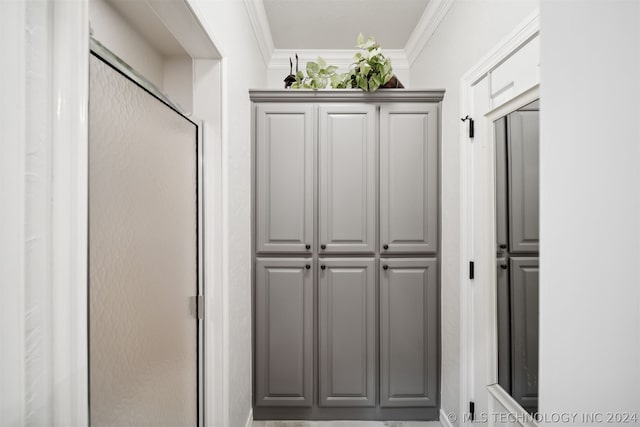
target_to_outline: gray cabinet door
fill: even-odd
[[[516,111],[508,115],[508,149],[509,161],[508,166],[509,184],[509,214],[510,218],[509,225],[511,252],[537,252],[539,240],[539,111]]]
[[[414,252],[435,253],[438,248],[438,130],[438,107],[434,104],[389,104],[381,106],[380,119],[380,233],[381,253],[393,253]]]
[[[308,104],[263,104],[257,106],[256,159],[256,252],[309,252],[313,247],[313,225],[314,131],[313,106]]]
[[[438,339],[438,284],[437,261],[433,259],[381,259],[380,280],[380,301],[381,407],[437,407],[439,350]]]
[[[320,259],[319,282],[319,406],[338,407],[375,407],[375,396],[377,371],[376,367],[375,260],[371,258],[344,258],[340,259]]]
[[[313,321],[313,265],[311,259],[269,258],[258,258],[256,262],[255,338],[256,376],[256,406],[297,406],[307,407],[312,405]]]
[[[510,263],[511,296],[512,360],[512,396],[522,407],[528,410],[537,410],[538,382],[538,322],[539,302],[538,298],[539,268],[539,259],[535,257],[513,257]]]
[[[375,249],[376,171],[376,131],[375,106],[366,104],[342,104],[338,105],[320,105],[319,110],[319,216],[319,229],[320,253],[373,253]]]

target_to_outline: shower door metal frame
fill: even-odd
[[[204,198],[203,185],[204,181],[203,170],[203,122],[186,113],[164,93],[137,71],[91,36],[90,39],[90,54],[102,61],[156,99],[161,102],[195,126],[196,130],[196,209],[197,216],[196,223],[196,234],[197,256],[196,262],[197,272],[197,280],[194,307],[194,321],[196,321],[197,333],[196,343],[197,347],[196,375],[197,379],[197,427],[203,427],[205,420],[205,401],[204,396],[205,386],[204,339],[205,335],[204,308],[205,295],[204,288]],[[89,274],[87,274],[87,301],[89,301],[90,291],[90,285]],[[87,356],[90,356],[90,334],[87,333]],[[89,332],[90,312],[87,305],[87,332]],[[91,368],[89,364],[87,379],[87,390],[89,390],[90,372]],[[89,426],[91,419],[91,409],[89,404],[88,419]],[[89,244],[89,239],[87,239],[87,249]]]

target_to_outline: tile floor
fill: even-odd
[[[426,422],[410,421],[253,421],[253,427],[442,427],[439,421]]]

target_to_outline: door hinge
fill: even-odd
[[[199,295],[190,297],[190,306],[192,315],[197,319],[203,319],[204,315],[204,300],[202,295]]]
[[[475,273],[475,266],[474,261],[470,261],[469,264],[469,279],[474,279]]]
[[[472,422],[476,421],[475,420],[475,403],[472,401],[470,401],[469,404],[469,420]]]
[[[468,130],[469,134],[469,138],[474,138],[474,120],[467,115],[465,118],[461,118],[462,122],[469,121],[469,126]]]

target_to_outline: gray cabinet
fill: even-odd
[[[437,405],[439,347],[438,349],[438,284],[437,263],[435,259],[381,259],[380,293],[381,355],[381,407],[428,407]]]
[[[436,104],[393,103],[380,106],[380,250],[382,254],[397,253],[435,253],[438,248],[438,122],[438,108]]]
[[[313,106],[309,104],[265,104],[257,107],[256,158],[256,252],[308,252],[313,246],[313,229],[314,129]]]
[[[375,106],[366,104],[337,104],[335,105],[320,105],[319,110],[319,235],[321,253],[341,253],[347,252],[373,253],[375,241],[376,177],[376,135]]]
[[[255,363],[256,402],[257,406],[312,406],[313,342],[313,275],[312,260],[308,258],[258,258],[256,262],[255,303],[256,333]]]
[[[538,408],[538,336],[539,259],[535,257],[512,257],[510,262],[511,298],[512,354],[512,396],[522,407],[530,411]]]
[[[377,383],[376,352],[375,277],[375,260],[371,258],[344,258],[342,259],[319,259],[320,266],[318,283],[319,303],[319,402],[321,406],[345,407],[375,407],[375,392]]]
[[[517,111],[509,114],[507,127],[509,144],[508,149],[509,160],[508,164],[509,208],[510,252],[537,252],[539,244],[539,111]]]
[[[439,110],[443,91],[381,90],[371,94],[356,90],[332,91],[250,91],[254,107],[254,300],[254,419],[434,420],[439,417],[439,278],[437,257],[439,248]]]

